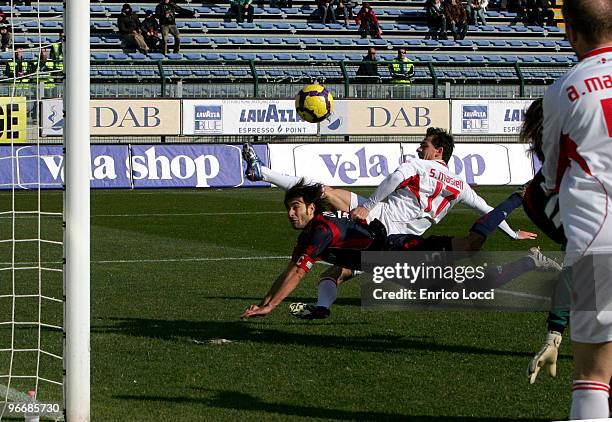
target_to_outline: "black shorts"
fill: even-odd
[[[426,238],[418,235],[408,234],[395,234],[387,237],[387,242],[386,249],[390,251],[452,251],[452,236],[429,236]]]

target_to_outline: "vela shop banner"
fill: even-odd
[[[270,186],[265,182],[250,182],[243,178],[246,164],[241,157],[241,147],[231,145],[170,145],[162,146],[158,144],[130,146],[124,145],[91,145],[91,168],[90,179],[92,188],[131,188],[155,188],[178,187],[233,187]],[[22,146],[18,147],[0,146],[0,163],[8,163],[0,166],[0,189],[10,189],[12,184],[22,189],[37,189],[40,180],[41,188],[61,189],[64,181],[64,159],[62,145],[41,145],[39,150],[37,146]],[[268,163],[266,145],[254,145],[255,149],[264,164]],[[11,169],[10,162],[14,163],[13,172]],[[11,151],[15,159],[11,161]]]
[[[477,100],[452,100],[451,104],[452,112],[452,134],[484,134],[519,135],[524,119],[525,112],[533,100],[493,100],[479,99]]]
[[[281,135],[285,136],[296,135],[317,135],[318,126],[304,121],[296,114],[294,100],[255,100],[219,99],[217,100],[183,100],[183,135]]]
[[[10,189],[12,184],[21,189],[37,189],[39,184],[42,189],[61,189],[64,181],[64,162],[63,147],[59,145],[25,146],[0,146],[0,163],[10,163],[11,152],[14,157],[12,171],[10,165],[0,165],[0,188],[5,189]],[[128,145],[91,145],[91,166],[90,179],[92,188],[130,188],[130,182]]]
[[[270,162],[273,170],[283,173],[305,177],[311,180],[334,186],[376,186],[406,158],[416,157],[417,143],[391,143],[379,144],[366,143],[362,144],[269,144]],[[526,153],[527,146],[522,144],[493,144],[468,143],[455,146],[454,154],[451,158],[449,168],[464,178],[469,184],[486,185],[520,185],[531,179],[533,175],[533,167],[531,159]]]
[[[100,136],[146,135],[157,136],[166,135],[171,136],[180,134],[180,119],[181,107],[180,100],[158,99],[102,99],[91,100],[90,119],[91,135]],[[63,102],[61,98],[43,100],[41,109],[42,123],[42,136],[59,136],[63,135],[64,119]]]
[[[428,127],[439,127],[448,130],[450,126],[449,116],[450,112],[450,104],[448,100],[335,100],[334,105],[334,110],[330,118],[320,123],[320,134],[326,135],[424,135]]]
[[[522,185],[533,178],[534,172],[533,163],[529,154],[527,154],[528,145],[524,144],[509,143],[503,144],[463,143],[456,144],[451,158],[449,162],[449,167],[454,173],[459,175],[471,185]],[[416,150],[420,145],[415,143],[402,143],[402,149],[405,156],[417,157]]]
[[[231,145],[203,144],[191,145],[132,145],[132,165],[133,183],[135,188],[197,187],[213,187],[217,188],[232,187],[270,186],[265,182],[249,182],[244,176],[246,165],[241,156],[241,146]],[[264,165],[268,165],[266,145],[255,145],[254,148]]]

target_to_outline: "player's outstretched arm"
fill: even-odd
[[[562,339],[561,333],[554,331],[548,331],[544,344],[528,365],[528,375],[529,383],[531,384],[535,383],[537,377],[541,369],[544,367],[551,377],[556,377],[556,365],[559,347]]]
[[[265,316],[274,310],[299,284],[302,279],[305,275],[306,271],[299,267],[292,261],[287,268],[276,280],[262,301],[258,305],[252,304],[245,310],[241,316],[241,318],[247,318],[259,316]]]
[[[462,193],[460,197],[461,201],[478,212],[482,215],[485,215],[493,209],[489,204],[472,189],[468,186]],[[532,240],[537,238],[537,234],[532,232],[520,230],[521,229],[514,231],[505,220],[500,223],[499,228],[503,231],[510,237],[517,240]]]

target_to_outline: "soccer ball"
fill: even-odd
[[[295,99],[295,107],[298,114],[303,120],[312,123],[317,123],[322,121],[330,115],[333,109],[333,98],[330,92],[324,87],[318,84],[311,84],[303,88],[297,95]]]

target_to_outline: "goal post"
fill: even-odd
[[[66,38],[64,51],[65,67],[64,96],[65,124],[64,128],[65,168],[64,221],[65,227],[64,238],[65,258],[64,269],[65,301],[65,339],[64,362],[65,371],[64,392],[66,419],[71,422],[90,421],[90,415],[90,153],[90,127],[89,123],[90,103],[90,2],[81,0],[66,0],[64,13],[65,34]]]

